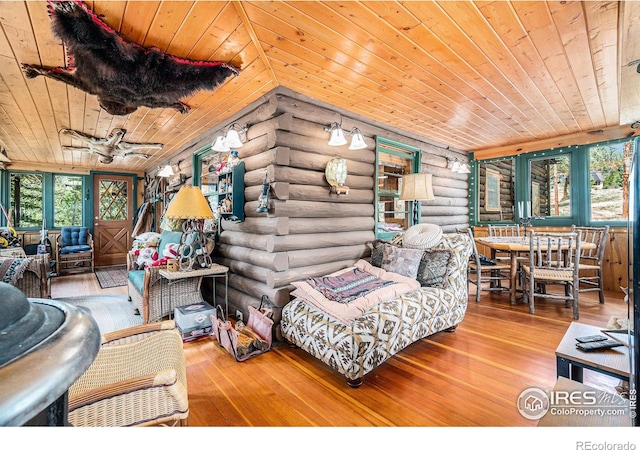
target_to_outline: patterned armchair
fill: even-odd
[[[93,273],[94,269],[94,249],[92,236],[87,227],[73,226],[61,227],[61,231],[56,240],[56,270],[59,276],[64,272],[68,272],[78,270],[86,270],[88,267]]]

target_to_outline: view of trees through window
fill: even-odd
[[[78,176],[64,176],[56,175],[54,178],[54,227],[71,226],[78,226],[82,225],[82,177]]]
[[[43,219],[43,178],[42,174],[23,173],[12,173],[10,178],[11,188],[11,210],[10,215],[13,227],[41,227]]]
[[[53,193],[45,192],[45,179],[51,180],[51,174],[44,175],[39,173],[21,173],[15,172],[10,174],[11,194],[10,205],[11,211],[10,215],[12,226],[22,228],[40,228],[44,226],[51,226],[52,224],[44,225],[45,211],[49,208],[53,208],[54,222],[53,226],[58,227],[76,225],[82,225],[83,216],[82,205],[82,190],[83,176],[53,175]]]
[[[589,148],[589,166],[591,209],[591,221],[617,221],[626,220],[628,216],[628,200],[627,183],[632,152],[632,141],[613,143],[602,143]]]

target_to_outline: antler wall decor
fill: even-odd
[[[128,115],[141,106],[153,108],[174,108],[182,113],[187,113],[190,107],[179,100],[199,90],[213,90],[231,76],[239,74],[239,69],[227,63],[216,61],[197,61],[180,58],[164,53],[159,48],[145,48],[137,44],[126,41],[93,13],[83,1],[56,1],[48,0],[48,7],[53,34],[63,41],[67,55],[67,67],[50,68],[21,64],[27,78],[33,78],[40,75],[64,82],[98,97],[100,106],[112,115]]]
[[[84,151],[93,154],[98,155],[98,161],[104,164],[109,164],[113,161],[114,157],[138,157],[146,159],[150,156],[143,153],[136,153],[136,150],[161,150],[164,144],[154,143],[137,143],[127,142],[122,140],[127,130],[120,128],[114,128],[106,138],[99,138],[70,129],[61,129],[60,134],[67,135],[80,140],[88,146],[82,147],[62,146],[62,150]]]

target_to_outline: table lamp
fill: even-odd
[[[411,174],[402,175],[402,189],[399,199],[406,201],[413,201],[413,224],[419,224],[418,209],[418,201],[425,200],[430,200],[435,199],[432,186],[432,174],[422,173],[413,173]]]
[[[170,219],[185,219],[182,226],[182,234],[178,251],[178,258],[181,271],[188,271],[192,270],[196,257],[200,255],[203,257],[202,267],[209,267],[212,261],[206,250],[206,241],[203,228],[204,220],[214,218],[213,213],[206,199],[198,186],[183,186],[171,201],[164,216]]]

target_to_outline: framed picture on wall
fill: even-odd
[[[486,211],[500,211],[500,180],[501,176],[499,172],[489,169],[486,170],[485,191],[485,203],[484,207]]]

